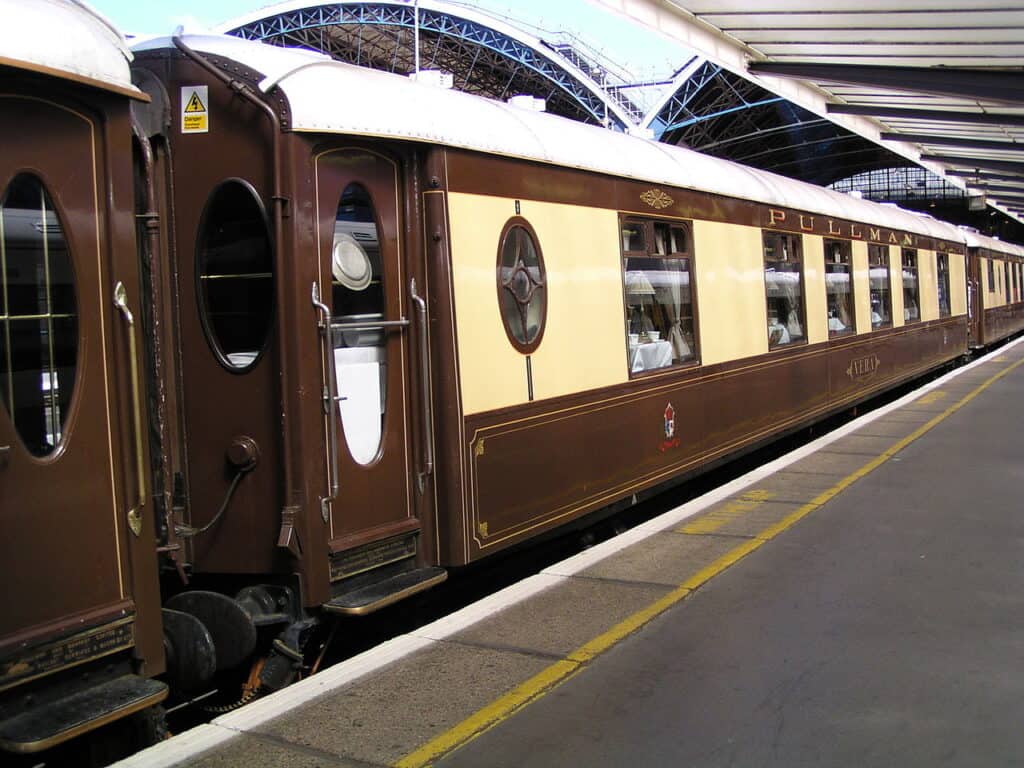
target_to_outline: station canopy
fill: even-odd
[[[661,116],[648,119],[652,127],[665,126],[664,139],[824,183],[859,165],[864,172],[890,165],[921,166],[972,197],[1021,222],[1024,206],[1024,3],[1019,0],[835,0],[825,3],[809,0],[596,0],[603,5],[672,38],[705,56],[719,81],[703,98],[721,103],[706,113],[731,124],[719,130],[700,126],[701,109],[674,111],[669,103]],[[889,159],[864,145],[861,139],[891,152]],[[804,174],[794,169],[801,162],[816,165]],[[837,133],[831,135],[818,119],[830,120]],[[724,91],[736,92],[732,113]],[[775,123],[772,114],[791,109]]]
[[[323,2],[295,0],[263,8],[221,25],[218,31],[267,44],[313,49],[341,61],[405,75],[417,71],[417,51],[419,68],[452,75],[454,89],[502,100],[525,95],[544,100],[548,112],[587,123],[605,125],[618,130],[628,130],[639,122],[643,112],[615,87],[629,78],[567,40],[546,41],[493,16],[460,5],[436,0],[396,0]]]

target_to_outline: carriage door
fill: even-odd
[[[968,253],[965,257],[968,319],[968,343],[971,348],[979,346],[983,343],[983,330],[981,326],[983,314],[980,310],[981,294],[979,282],[980,276],[979,258]]]
[[[328,417],[337,421],[327,424],[339,490],[330,512],[332,551],[336,553],[417,530],[413,509],[414,453],[411,440],[409,286],[403,256],[398,164],[388,158],[365,150],[343,149],[323,153],[316,159],[321,284],[331,288],[323,291],[323,302],[330,310],[330,348],[332,370],[326,370],[325,385],[333,374],[338,401]]]
[[[138,521],[141,461],[135,462],[137,444],[120,403],[132,401],[128,376],[127,321],[115,306],[114,280],[128,285],[122,306],[139,316],[139,301],[131,240],[120,263],[107,250],[108,227],[103,225],[106,186],[102,177],[102,128],[86,116],[47,101],[0,95],[0,303],[0,513],[4,534],[0,539],[0,576],[5,586],[0,602],[0,657],[16,632],[20,648],[37,634],[92,626],[130,613],[129,524]],[[119,636],[111,642],[131,642]]]

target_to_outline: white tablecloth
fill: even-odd
[[[633,373],[670,366],[673,359],[672,346],[670,342],[662,340],[647,343],[629,344],[629,352],[630,366]]]

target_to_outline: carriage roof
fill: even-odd
[[[265,76],[259,87],[266,92],[278,86],[289,99],[292,130],[356,135],[422,141],[695,190],[920,234],[963,244],[963,234],[951,224],[891,206],[883,206],[820,187],[689,150],[458,91],[439,88],[404,77],[339,62],[317,52],[277,47],[223,35],[188,35],[184,41],[194,49],[236,61]],[[138,51],[172,46],[170,38],[153,38],[133,47]]]
[[[86,4],[72,0],[0,0],[0,63],[21,69],[37,71],[86,83],[93,86],[142,98],[141,92],[132,85],[129,65],[132,55],[121,33],[104,17]]]

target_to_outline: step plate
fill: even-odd
[[[405,572],[339,595],[322,606],[326,612],[357,616],[369,614],[443,582],[447,577],[447,573],[443,568],[431,567]]]
[[[33,753],[48,749],[67,740],[156,704],[166,698],[169,689],[164,683],[131,675],[126,675],[32,710],[25,711],[0,723],[0,748],[17,753]]]

